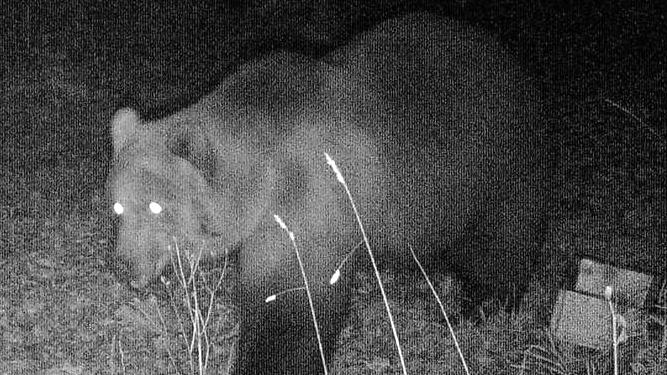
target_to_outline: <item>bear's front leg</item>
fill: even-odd
[[[241,308],[240,315],[241,324],[237,358],[234,374],[308,374],[323,374],[321,357],[306,292],[303,288],[303,281],[294,250],[286,234],[276,227],[256,233],[244,244],[239,257],[241,269],[238,303]],[[325,355],[329,367],[337,336],[345,322],[349,306],[349,289],[346,277],[332,286],[328,282],[337,264],[338,258],[331,242],[311,238],[298,242],[308,277]],[[277,299],[267,303],[266,298],[277,293]]]

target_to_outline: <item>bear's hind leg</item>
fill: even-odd
[[[486,275],[487,290],[492,296],[497,298],[506,311],[512,311],[518,308],[543,259],[542,246],[545,237],[546,223],[542,201],[537,192],[527,185],[516,183],[513,192],[488,215],[488,232],[486,247],[486,255],[482,267]]]

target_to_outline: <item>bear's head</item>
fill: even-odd
[[[193,164],[170,149],[171,140],[156,123],[143,122],[133,110],[124,109],[117,112],[112,123],[112,132],[114,152],[114,162],[107,182],[113,210],[118,217],[118,231],[115,254],[129,264],[132,276],[130,285],[140,289],[156,278],[171,261],[177,246],[181,254],[204,258],[215,257],[217,252],[225,252],[224,245],[234,242],[232,231],[221,233],[216,228],[232,228],[233,218],[220,216],[229,205],[223,194],[216,194],[201,172]]]

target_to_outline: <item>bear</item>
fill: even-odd
[[[266,297],[304,285],[290,239],[273,218],[278,214],[295,235],[310,286],[326,359],[330,360],[350,306],[350,275],[363,261],[361,256],[343,267],[338,283],[328,283],[346,256],[362,239],[350,201],[325,160],[325,152],[335,160],[349,186],[371,245],[389,265],[401,267],[408,261],[408,244],[434,269],[451,269],[462,279],[475,300],[523,294],[540,257],[544,230],[544,183],[546,176],[542,155],[540,92],[528,81],[516,62],[493,37],[462,23],[419,12],[390,20],[358,35],[346,46],[318,59],[282,50],[243,64],[200,101],[160,119],[147,121],[130,108],[119,109],[110,123],[114,157],[108,180],[111,202],[119,220],[115,254],[131,266],[131,286],[141,289],[156,279],[170,261],[174,247],[215,259],[228,251],[238,252],[240,331],[234,374],[316,374],[324,372],[305,291],[286,292],[269,304]]]

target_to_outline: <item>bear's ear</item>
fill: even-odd
[[[119,152],[129,139],[133,137],[141,121],[136,111],[128,108],[124,108],[117,111],[112,120],[112,128],[111,132],[113,140],[114,151],[115,153]]]

